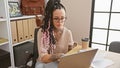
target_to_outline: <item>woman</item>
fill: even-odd
[[[38,60],[37,64],[41,63],[45,63],[44,65],[49,67],[47,68],[51,68],[50,67],[52,63],[53,65],[54,66],[54,63],[56,67],[54,67],[52,68],[57,68],[56,63],[57,60],[63,55],[71,49],[74,42],[73,41],[72,34],[70,30],[65,27],[64,28],[64,24],[66,19],[66,10],[64,6],[60,3],[60,0],[49,0],[46,6],[45,12],[45,16],[43,20],[44,23],[41,27],[41,29],[39,29],[38,34],[38,54],[39,52]],[[35,66],[39,68],[41,67],[37,66]]]

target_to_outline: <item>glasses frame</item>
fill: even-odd
[[[54,20],[52,21],[57,22],[65,22],[67,18],[68,17],[62,17],[60,18],[56,17],[52,19]]]

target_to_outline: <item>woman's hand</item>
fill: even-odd
[[[66,54],[62,53],[58,53],[59,59],[58,57],[57,61],[60,62],[60,58]]]
[[[41,59],[42,62],[47,63],[55,61],[59,61],[57,60],[59,59],[65,54],[63,53],[58,53],[54,54],[48,54],[44,55]]]
[[[52,54],[51,58],[49,58],[53,61],[56,61],[61,58],[64,54],[65,53],[55,53],[57,54]]]

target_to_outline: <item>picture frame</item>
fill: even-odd
[[[22,16],[20,9],[19,3],[17,2],[8,2],[9,8],[9,13],[10,17],[17,17]]]

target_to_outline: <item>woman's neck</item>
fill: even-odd
[[[59,29],[54,29],[54,32],[57,33],[62,33],[63,32],[63,28]]]
[[[56,41],[58,41],[60,39],[63,32],[63,29],[54,29],[54,32],[53,33]]]

